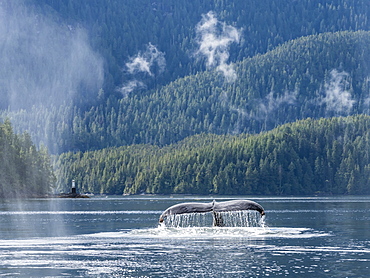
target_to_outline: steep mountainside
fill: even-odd
[[[76,179],[82,192],[117,194],[157,193],[162,194],[182,193],[201,194],[261,194],[284,195],[325,194],[370,194],[370,116],[351,116],[349,117],[314,120],[308,119],[281,126],[273,130],[256,135],[244,135],[232,136],[203,134],[190,137],[178,143],[161,148],[150,145],[137,145],[86,152],[66,153],[59,156],[56,162],[57,175],[65,177],[57,183],[60,190],[67,190],[71,180]]]
[[[138,0],[134,1],[98,0],[27,0],[26,5],[33,4],[35,10],[56,18],[72,27],[81,26],[88,31],[93,48],[105,58],[105,90],[110,92],[132,77],[129,73],[122,75],[121,69],[125,69],[125,63],[140,52],[145,51],[149,42],[166,55],[166,70],[156,75],[155,81],[149,76],[142,77],[149,89],[158,84],[163,85],[178,78],[204,70],[204,63],[200,63],[193,58],[197,48],[197,37],[196,28],[203,15],[213,10],[220,22],[236,27],[241,33],[241,38],[239,42],[231,46],[230,61],[235,62],[268,51],[285,42],[303,36],[328,32],[344,31],[369,30],[369,24],[368,19],[370,4],[367,0],[316,0],[306,1],[288,0],[284,1],[276,0],[250,0],[246,1],[222,0],[181,1],[175,0]]]
[[[370,54],[370,33],[364,31],[350,32],[327,33],[305,37],[290,41],[264,54],[248,58],[235,65],[235,80],[229,81],[218,71],[207,71],[179,79],[157,90],[142,90],[121,99],[112,97],[84,112],[80,109],[63,106],[53,109],[35,107],[30,113],[24,111],[7,114],[24,129],[29,130],[34,137],[44,141],[54,153],[72,150],[81,150],[100,149],[105,147],[145,143],[164,145],[173,143],[195,134],[202,133],[228,134],[253,133],[271,129],[278,125],[309,117],[314,118],[369,113],[370,96],[369,85],[370,72],[368,63]],[[71,115],[68,119],[62,115]]]
[[[369,165],[367,154],[359,152],[367,146],[368,115],[370,111],[370,24],[370,0],[312,0],[308,1],[286,0],[201,0],[197,1],[153,0],[122,1],[111,0],[2,0],[0,6],[0,121],[7,123],[9,118],[15,133],[28,132],[27,143],[34,150],[31,140],[38,146],[45,145],[50,153],[55,154],[60,189],[73,176],[83,181],[83,190],[110,193],[184,193],[273,194],[352,193],[367,192]]]

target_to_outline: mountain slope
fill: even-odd
[[[273,130],[256,135],[225,136],[208,134],[196,135],[178,143],[161,148],[150,145],[137,145],[106,149],[92,152],[64,153],[56,159],[56,172],[60,179],[57,187],[62,190],[67,190],[71,179],[76,179],[82,192],[117,194],[128,193],[132,194],[145,193],[170,194],[174,193],[201,194],[255,194],[288,195],[319,194],[370,194],[370,158],[368,150],[370,149],[370,117],[362,115],[314,120],[308,119],[281,126]]]
[[[349,115],[363,113],[368,114],[370,101],[369,80],[370,73],[368,63],[370,56],[370,33],[364,31],[350,32],[328,33],[301,38],[288,42],[265,54],[246,59],[235,65],[236,77],[235,82],[227,82],[222,74],[214,71],[207,71],[179,79],[157,90],[142,90],[119,100],[113,97],[85,112],[67,105],[52,110],[37,107],[30,113],[24,111],[7,114],[12,120],[19,123],[20,130],[29,130],[33,137],[43,141],[54,153],[72,150],[83,150],[100,149],[105,147],[145,143],[164,145],[173,143],[195,134],[204,133],[226,134],[253,133],[271,129],[281,124],[299,119]]]
[[[224,134],[268,130],[279,124],[310,116],[316,117],[367,113],[367,65],[361,62],[367,60],[367,33],[359,30],[369,30],[368,22],[369,2],[364,0],[342,0],[282,1],[276,0],[228,1],[209,0],[195,1],[140,0],[136,1],[25,0],[2,1],[0,12],[3,16],[0,34],[3,43],[0,52],[2,61],[0,87],[2,118],[9,117],[18,132],[28,131],[37,144],[44,143],[53,154],[71,150],[87,150],[138,143],[168,144],[201,132]],[[237,79],[226,79],[212,70],[233,74],[233,65],[236,66]],[[205,36],[202,31],[206,21],[214,25]],[[213,50],[218,51],[215,65],[211,63]],[[210,50],[206,48],[206,38],[213,38]]]
[[[232,46],[230,53],[230,61],[235,62],[260,53],[264,53],[287,41],[304,36],[328,32],[344,31],[369,30],[368,15],[370,8],[369,2],[365,0],[337,0],[333,1],[321,0],[302,1],[290,0],[283,1],[277,0],[222,1],[216,0],[189,1],[165,0],[138,0],[134,1],[96,0],[83,1],[79,0],[28,0],[25,5],[33,4],[40,13],[59,17],[60,21],[71,26],[82,26],[88,31],[93,46],[106,60],[105,90],[110,92],[129,77],[121,72],[129,58],[144,50],[148,42],[157,46],[158,50],[164,53],[167,61],[167,67],[163,74],[156,77],[156,81],[146,78],[145,82],[150,89],[158,83],[163,85],[178,78],[204,70],[204,64],[200,63],[192,58],[192,54],[196,51],[196,27],[203,15],[213,10],[220,21],[240,29],[242,40],[236,45]]]

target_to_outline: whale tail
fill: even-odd
[[[213,226],[217,226],[221,227],[225,225],[221,213],[224,212],[235,211],[254,210],[260,212],[261,216],[265,215],[265,211],[261,205],[255,202],[247,200],[234,200],[222,202],[217,202],[214,200],[210,203],[181,203],[170,207],[162,213],[159,219],[160,223],[164,222],[164,219],[169,215],[173,215],[189,213],[196,213],[213,212]]]

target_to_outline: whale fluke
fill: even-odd
[[[263,207],[259,204],[253,201],[247,200],[233,200],[229,201],[226,201],[217,203],[216,201],[214,204],[213,211],[218,212],[236,211],[247,210],[255,210],[259,212],[263,215],[265,214],[264,211]]]
[[[165,217],[169,216],[167,215],[172,215],[188,213],[197,213],[208,212],[212,211],[213,207],[213,203],[181,203],[172,206],[165,210],[160,217],[159,222],[163,222]]]
[[[170,207],[163,212],[159,219],[159,223],[163,222],[166,217],[170,215],[184,214],[187,213],[196,213],[213,212],[214,222],[213,220],[214,226],[223,226],[223,220],[220,212],[238,211],[249,210],[254,210],[260,212],[261,216],[265,215],[264,209],[261,205],[253,201],[247,200],[233,200],[229,201],[219,202],[214,201],[210,203],[181,203]]]

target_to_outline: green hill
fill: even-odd
[[[2,33],[7,39],[0,51],[2,59],[0,90],[2,118],[10,117],[16,132],[28,131],[37,144],[44,143],[51,153],[93,150],[114,146],[147,143],[163,146],[199,133],[232,134],[268,130],[278,125],[307,117],[324,117],[368,113],[368,44],[368,13],[370,6],[366,0],[312,1],[279,0],[227,1],[206,0],[198,1],[140,1],[18,0],[5,2],[0,8],[4,15],[4,27]],[[225,38],[230,42],[222,48],[224,72],[235,66],[236,80],[230,83],[211,67],[207,69],[207,58],[199,53],[201,35],[199,28],[211,10],[217,23],[213,35],[217,39]],[[145,69],[134,63],[141,59],[149,63]],[[229,36],[231,31],[239,32],[238,38]]]
[[[49,152],[55,155],[59,189],[67,190],[66,181],[72,178],[82,181],[83,190],[98,193],[142,193],[253,194],[355,194],[367,191],[368,161],[365,155],[352,146],[367,145],[365,129],[356,140],[357,129],[351,129],[349,121],[366,127],[370,110],[370,72],[368,63],[370,56],[370,2],[366,0],[312,0],[308,1],[252,0],[248,1],[216,0],[185,1],[169,0],[106,1],[94,0],[5,0],[0,4],[0,120],[10,119],[16,134],[29,133],[29,145],[46,146]],[[23,181],[15,187],[24,188]]]
[[[145,193],[168,194],[176,193],[207,194],[244,194],[287,195],[324,194],[370,194],[370,158],[368,150],[370,149],[370,117],[364,115],[314,120],[308,119],[284,125],[270,131],[255,135],[220,135],[204,134],[190,137],[178,143],[161,148],[151,145],[137,145],[86,152],[66,153],[60,155],[56,161],[57,175],[64,178],[57,183],[60,190],[67,190],[71,179],[76,179],[82,192],[117,194],[127,193],[132,194]]]
[[[235,65],[237,79],[233,82],[226,82],[221,73],[207,71],[179,79],[157,90],[142,91],[122,99],[108,98],[106,102],[85,111],[67,106],[51,109],[36,107],[30,112],[22,111],[8,114],[21,130],[28,130],[36,141],[44,141],[53,153],[71,150],[94,150],[114,146],[148,143],[162,146],[176,142],[193,135],[201,133],[229,134],[254,133],[271,129],[279,125],[308,117],[314,118],[369,113],[370,96],[368,79],[370,71],[366,62],[370,57],[370,33],[364,31],[352,32],[328,33],[301,38],[288,42],[265,54],[246,59]]]

